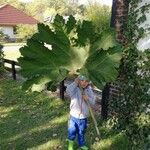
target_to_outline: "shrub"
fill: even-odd
[[[4,70],[4,61],[3,60],[4,54],[2,50],[3,47],[0,43],[0,76],[3,74]]]
[[[29,38],[36,32],[37,32],[37,28],[35,24],[35,26],[27,25],[18,25],[16,29],[17,37],[17,38],[19,41],[19,43],[21,38],[23,41],[28,39]]]

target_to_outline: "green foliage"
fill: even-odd
[[[3,38],[3,34],[1,26],[0,29],[0,40]]]
[[[115,115],[113,119],[114,128],[116,129],[125,131],[126,134],[131,142],[131,147],[141,150],[144,147],[148,148],[148,138],[149,132],[148,134],[150,120],[149,115],[149,105],[150,93],[148,93],[150,85],[150,73],[149,75],[150,66],[149,61],[150,63],[150,57],[147,55],[145,55],[138,51],[135,46],[130,45],[126,50],[126,59],[124,62],[121,67],[123,68],[122,73],[122,79],[120,79],[118,84],[121,86],[121,90],[122,96],[120,96],[118,100],[114,99],[111,100],[109,106],[109,110]]]
[[[2,43],[7,41],[8,39],[9,41],[9,36],[3,33],[1,27],[0,30],[0,42]]]
[[[32,25],[18,25],[16,29],[17,35],[16,34],[17,38],[21,39],[26,40],[31,37],[31,36],[37,32],[37,26],[36,25],[32,26],[34,25],[30,26]]]
[[[42,22],[45,19],[43,18],[52,17],[56,15],[56,14],[60,14],[64,16],[70,15],[74,15],[78,13],[80,9],[78,8],[79,4],[78,1],[69,0],[65,1],[67,0],[54,0],[56,1],[52,0],[38,0],[34,1],[25,7],[27,12],[31,15],[38,19],[38,20]]]
[[[86,19],[91,20],[96,27],[96,31],[99,33],[100,33],[104,30],[106,30],[110,28],[110,16],[111,12],[110,14],[111,10],[110,7],[105,5],[102,5],[98,2],[91,2],[90,4],[89,2],[89,6],[88,4],[85,11],[85,18],[88,18]]]
[[[1,30],[0,28],[0,40],[2,43],[4,36],[4,35],[2,31]]]
[[[95,33],[94,27],[90,21],[76,21],[74,17],[71,15],[66,23],[61,15],[56,15],[55,19],[50,28],[49,26],[42,24],[38,24],[38,33],[34,34],[31,39],[27,40],[27,45],[21,48],[20,51],[22,56],[18,60],[21,66],[22,70],[22,74],[27,80],[25,83],[25,87],[27,88],[31,87],[33,83],[38,84],[45,84],[51,81],[55,83],[59,82],[66,78],[70,74],[77,74],[81,73],[86,74],[89,78],[96,86],[100,88],[107,82],[113,81],[117,75],[117,68],[119,64],[121,48],[116,42],[114,37],[114,33],[112,30],[106,31],[102,34]]]
[[[137,43],[138,43],[139,39],[143,38],[146,34],[149,34],[149,28],[147,28],[140,25],[147,20],[146,13],[150,12],[150,4],[145,3],[147,4],[141,6],[140,8],[136,9],[135,8],[139,6],[137,6],[139,2],[140,2],[142,1],[134,0],[136,1],[132,1],[129,3],[133,6],[130,9],[130,14],[128,16],[128,21],[124,24],[128,24],[124,26],[127,26],[126,31],[124,34],[126,35],[127,39],[129,42],[130,43],[131,39],[134,44]],[[148,24],[147,26],[149,26]]]
[[[104,6],[100,5],[100,2],[89,2],[89,5],[81,5],[78,0],[55,0],[40,0],[32,1],[28,3],[24,3],[23,1],[13,0],[1,0],[0,3],[1,4],[8,3],[23,11],[29,15],[35,18],[41,22],[42,22],[50,18],[52,18],[57,14],[59,14],[63,16],[67,16],[72,15],[77,17],[75,18],[84,18],[92,21],[96,27],[96,29],[98,33],[102,31],[103,29],[107,29],[109,28],[110,16],[111,9],[107,6]]]
[[[20,10],[24,11],[25,9],[25,3],[22,2],[17,0],[0,0],[0,5],[9,4],[19,9]]]
[[[4,59],[4,54],[2,50],[3,47],[0,43],[0,75],[2,75],[4,71],[4,64],[3,57]]]
[[[150,123],[150,115],[149,108],[150,92],[149,94],[150,88],[150,50],[146,50],[142,52],[137,49],[137,43],[141,37],[142,38],[146,31],[140,27],[140,24],[145,21],[145,12],[142,10],[147,10],[148,5],[146,4],[140,8],[137,9],[138,4],[140,1],[136,0],[130,2],[130,8],[128,16],[127,28],[125,30],[125,34],[128,41],[125,49],[124,49],[122,62],[120,68],[120,74],[121,78],[118,80],[118,84],[121,88],[120,98],[116,99],[112,99],[109,103],[109,109],[113,115],[113,119],[111,119],[111,123],[113,127],[121,132],[124,132],[127,136],[130,142],[129,145],[132,150],[145,150],[149,149],[150,145],[149,137]],[[140,13],[140,18],[138,17]]]

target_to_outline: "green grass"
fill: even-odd
[[[69,104],[68,100],[64,101],[54,98],[43,93],[33,93],[25,92],[21,90],[21,82],[18,82],[6,79],[1,79],[0,82],[0,149],[3,150],[11,150],[9,149],[22,150],[26,149],[31,150],[67,150],[67,145],[66,141],[67,135],[67,124],[69,108]],[[102,126],[101,119],[97,118],[101,134],[101,138],[98,140],[93,123],[90,118],[89,120],[88,129],[86,135],[87,144],[90,150],[128,150],[126,138],[122,134],[118,134]],[[77,150],[77,142],[74,149]]]

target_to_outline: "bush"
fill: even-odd
[[[110,9],[111,10],[109,6],[103,5],[102,5],[98,2],[92,2],[94,3],[90,3],[86,8],[85,16],[87,19],[92,21],[96,27],[97,28],[97,32],[100,33],[104,30],[106,30],[110,28],[110,15],[111,17],[110,13],[111,15],[110,11],[111,13]]]
[[[9,41],[9,36],[5,34],[1,31],[1,27],[0,29],[0,42],[5,42]]]
[[[4,35],[3,34],[3,33],[0,28],[0,42],[2,40]]]
[[[4,62],[3,57],[4,59],[4,54],[2,50],[3,47],[0,43],[0,76],[3,74],[4,70]]]
[[[35,25],[36,26],[26,25],[18,25],[16,29],[17,36],[16,40],[17,38],[20,43],[22,38],[22,41],[24,41],[31,37],[33,34],[37,32],[37,26]]]

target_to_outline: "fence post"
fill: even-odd
[[[15,62],[13,60],[11,64],[12,66],[12,76],[15,81],[16,79],[16,75]]]
[[[104,88],[102,92],[101,108],[101,115],[102,119],[107,119],[108,113],[108,103],[110,91],[110,83],[107,83]]]
[[[65,87],[64,84],[64,80],[60,82],[60,99],[64,100],[64,93],[65,89],[64,91]]]

